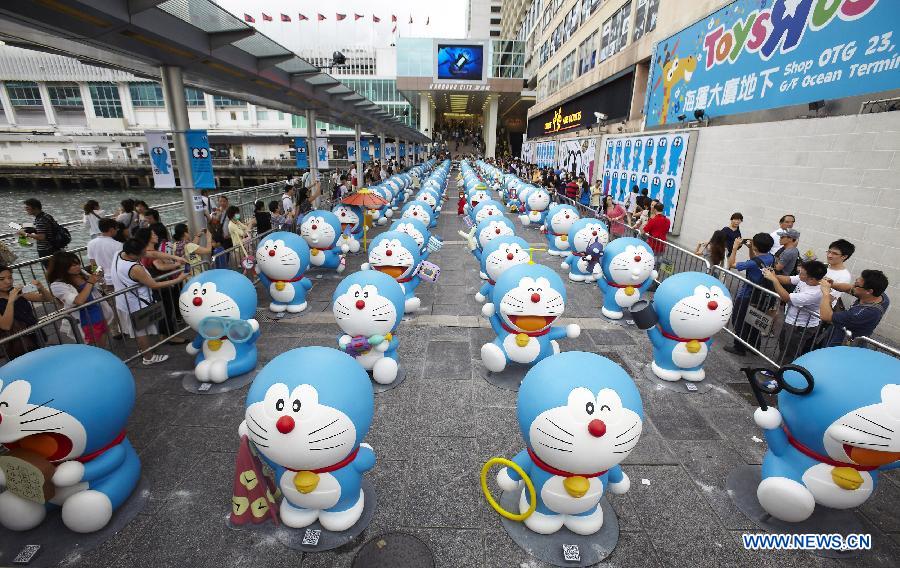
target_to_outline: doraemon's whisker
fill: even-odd
[[[54,427],[56,428],[34,429],[20,429],[21,432],[47,432],[60,430],[64,429],[61,427]]]
[[[324,448],[310,448],[311,451],[323,451],[338,448],[343,446],[346,445],[346,442],[333,446]]]
[[[682,307],[694,310],[695,311],[699,312],[701,311],[700,309],[690,305],[684,304],[683,304],[679,307]]]
[[[45,416],[38,418],[23,421],[19,424],[25,424],[33,422],[41,421],[64,413],[61,411],[56,412],[56,413]]]
[[[842,440],[844,443],[852,445],[863,445],[870,446],[885,447],[889,447],[889,444],[878,444],[858,441]]]
[[[556,437],[550,434],[539,428],[536,428],[538,431],[551,438],[560,442],[570,445],[574,442],[564,440]]]
[[[539,440],[538,439],[537,443],[549,449],[551,449],[563,452],[571,453],[572,451],[573,450],[558,448],[554,447],[544,443]]]
[[[614,438],[618,439],[623,436],[633,429],[638,423],[636,420],[629,428]]]
[[[254,445],[258,447],[266,448],[270,447],[268,445],[262,444],[258,442],[254,441]]]
[[[892,433],[895,431],[891,429],[878,423],[873,421],[858,413],[855,413],[855,417],[856,416],[863,419],[872,424]]]
[[[316,440],[309,441],[309,444],[313,444],[332,438],[340,435],[347,432],[349,430],[347,429],[327,437]]]
[[[695,318],[700,317],[700,313],[698,312],[694,313],[690,312],[685,312],[681,310],[672,310],[675,312],[683,314],[691,318]]]
[[[372,321],[381,322],[387,322],[390,320],[386,319],[375,319]]]
[[[629,439],[625,441],[620,443],[614,444],[614,447],[619,446],[625,445],[639,437],[640,434],[636,434],[636,435]]]
[[[546,418],[547,421],[558,429],[573,438],[573,434],[564,429],[554,422],[548,417],[549,418]]]
[[[257,438],[268,441],[268,438],[265,437],[259,434],[255,431],[254,432],[253,428],[248,425],[247,427],[249,432],[256,438]]]
[[[28,414],[54,401],[56,399],[52,398],[47,401],[21,414],[20,413],[20,417]]]
[[[256,425],[262,431],[267,433],[269,431],[264,427],[257,421],[253,415],[249,415],[251,419]]]
[[[336,417],[333,421],[328,424],[310,432],[309,433],[310,437],[313,434],[322,430],[329,427],[334,424],[338,422],[340,420]]]
[[[893,439],[890,437],[884,436],[876,434],[842,423],[841,425],[853,430],[869,435],[880,438],[888,440]]]

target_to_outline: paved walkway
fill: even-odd
[[[376,413],[367,441],[373,446],[379,461],[370,475],[379,496],[374,521],[358,540],[341,550],[303,555],[265,537],[227,529],[238,426],[243,417],[246,388],[221,395],[197,396],[183,390],[176,372],[191,368],[192,362],[182,349],[166,348],[174,356],[159,369],[134,368],[139,395],[129,431],[152,488],[151,502],[145,512],[101,548],[71,559],[76,566],[233,567],[349,567],[361,544],[387,531],[404,531],[420,537],[433,551],[438,566],[447,568],[545,566],[529,557],[507,537],[498,517],[481,496],[478,479],[481,465],[492,456],[511,457],[523,448],[515,416],[516,393],[494,387],[481,378],[480,346],[493,337],[473,297],[480,285],[476,262],[456,234],[462,226],[453,210],[441,216],[437,234],[448,243],[430,258],[443,269],[438,284],[421,284],[422,313],[402,324],[399,332],[401,361],[408,378],[396,388],[376,396]],[[759,464],[766,448],[752,420],[753,409],[737,359],[714,346],[706,367],[713,388],[707,394],[683,395],[659,388],[641,376],[651,350],[647,337],[632,326],[608,322],[599,315],[600,293],[596,286],[567,282],[569,297],[566,314],[586,328],[580,338],[560,340],[561,349],[597,352],[616,361],[632,374],[641,390],[646,416],[642,439],[623,466],[633,482],[629,494],[609,497],[621,526],[620,542],[605,566],[723,566],[823,567],[840,566],[897,566],[900,555],[900,473],[884,474],[877,495],[861,510],[877,549],[851,563],[823,559],[804,552],[745,552],[740,544],[740,534],[756,529],[732,504],[724,488],[727,474],[739,464]],[[339,280],[328,275],[316,280],[310,295],[310,313],[289,321],[273,322],[261,315],[260,367],[284,350],[309,345],[334,346],[338,332],[328,303]],[[541,240],[535,228],[518,232],[533,243]],[[356,270],[362,261],[359,254],[350,260],[348,270]],[[535,258],[560,271],[558,259]]]

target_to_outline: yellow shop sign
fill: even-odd
[[[554,113],[553,118],[549,121],[544,123],[544,134],[554,133],[578,127],[581,123],[582,117],[582,111],[563,115],[563,107],[559,107]]]

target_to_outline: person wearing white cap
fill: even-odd
[[[779,221],[779,228],[770,233],[773,239],[774,244],[772,250],[769,251],[769,254],[774,254],[781,246],[779,242],[780,237],[779,232],[788,229],[792,229],[796,221],[795,216],[791,214],[784,214]]]

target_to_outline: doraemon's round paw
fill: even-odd
[[[482,361],[488,371],[495,372],[500,372],[505,369],[507,362],[506,355],[498,346],[493,343],[487,343],[482,346],[481,351],[481,355]]]
[[[561,268],[564,269],[568,268],[568,263],[564,261],[560,265]],[[571,274],[570,277],[571,279]]]
[[[228,375],[227,362],[223,360],[216,360],[211,362],[209,369],[209,380],[214,383],[221,383],[225,381],[229,378]]]
[[[59,487],[70,487],[82,481],[85,469],[84,464],[75,460],[64,462],[57,467],[52,479],[53,484]]]
[[[62,507],[61,516],[66,527],[75,532],[82,533],[89,533],[97,531],[105,527],[111,518],[113,511],[112,503],[104,493],[94,490],[86,490],[75,494],[66,499]]]
[[[259,323],[256,319],[252,318],[245,321],[247,321],[247,322],[250,326],[253,332],[254,332],[258,331],[260,327]]]
[[[345,271],[346,265],[342,263],[337,267],[336,272],[339,274]]]
[[[651,274],[651,279],[656,280],[657,280],[659,274],[657,270],[653,270]]]
[[[349,246],[349,252],[354,253],[358,253],[360,249],[360,245],[359,241],[355,240],[352,240]]]
[[[578,338],[581,333],[581,327],[577,324],[568,324],[566,327],[566,336],[569,338]]]
[[[385,216],[378,219],[376,223],[380,226],[383,226],[387,224],[389,215],[385,215]],[[390,213],[390,211],[387,212]]]
[[[479,291],[475,296],[476,301],[480,303],[484,303],[486,299],[486,297],[482,294]]]
[[[512,491],[516,490],[519,486],[520,482],[512,479],[508,472],[508,468],[504,467],[498,472],[497,477],[497,482],[499,487],[504,491]]]
[[[373,380],[380,384],[390,384],[396,379],[398,372],[398,365],[396,360],[386,357],[376,362],[372,369],[373,373]]]
[[[392,217],[394,212],[393,209],[388,209],[385,213],[385,217],[389,218]]]
[[[0,524],[10,530],[19,531],[29,530],[39,525],[44,519],[46,515],[46,509],[44,505],[29,500],[23,499],[8,491],[0,493]]]
[[[482,306],[481,312],[484,318],[491,318],[495,313],[495,305],[492,303],[487,303]]]
[[[280,313],[285,311],[286,310],[286,306],[287,305],[274,302],[271,302],[269,306],[269,310],[274,313]]]
[[[363,263],[360,268],[362,270],[368,270],[370,269],[370,265],[367,261],[366,263]]]
[[[342,253],[346,253],[350,250],[350,246],[348,244],[344,243],[342,245],[341,243],[340,249]]]
[[[416,312],[419,308],[421,304],[421,300],[417,297],[412,297],[414,298],[407,299],[404,304],[404,313],[411,313]]]
[[[620,495],[625,493],[629,490],[631,485],[630,478],[623,471],[623,478],[620,482],[609,483],[608,490],[614,494]]]
[[[781,426],[782,422],[782,417],[779,411],[775,408],[770,406],[766,411],[761,408],[757,408],[754,412],[754,422],[760,427],[767,430],[775,429]]]
[[[350,335],[345,334],[340,337],[338,341],[339,346],[343,349],[344,348],[351,342],[352,338]]]
[[[301,304],[290,304],[286,306],[287,312],[292,313],[299,313],[303,311],[307,308],[308,302],[304,302]]]
[[[193,356],[194,356],[200,352],[200,349],[194,347],[193,342],[188,342],[190,343],[187,343],[185,348],[188,355]]]

